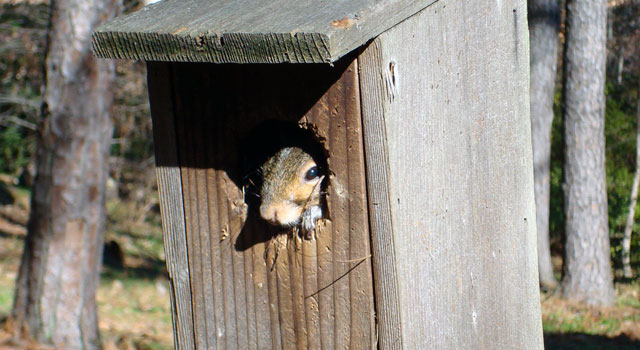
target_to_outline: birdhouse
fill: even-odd
[[[170,284],[176,349],[539,349],[543,348],[537,272],[535,213],[528,96],[529,58],[526,4],[524,0],[493,1],[431,0],[274,1],[166,0],[102,25],[93,36],[94,53],[101,58],[145,60],[147,65],[159,195]],[[308,150],[323,176],[316,192],[321,213],[312,229],[270,223],[260,214],[266,159],[287,146]]]

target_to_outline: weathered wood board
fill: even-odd
[[[171,72],[168,65],[156,64],[148,68],[148,78],[149,94],[151,102],[151,112],[154,117],[153,124],[156,171],[163,230],[163,240],[171,291],[171,302],[173,313],[174,345],[177,350],[181,344],[193,344],[193,311],[191,307],[191,284],[188,263],[188,254],[186,242],[185,220],[183,206],[184,200],[182,190],[178,157],[178,146],[176,142],[174,107],[171,84]]]
[[[345,1],[277,0],[268,1],[258,0],[165,0],[130,15],[122,16],[99,27],[92,38],[95,56],[103,58],[134,59],[153,61],[174,61],[232,63],[321,63],[334,62],[346,54],[356,49],[377,35],[431,4],[437,0],[355,0]]]
[[[483,2],[442,0],[377,37],[359,57],[368,184],[377,311],[382,349],[543,349],[537,273],[535,216],[529,113],[528,76],[529,62],[526,2],[522,0]]]
[[[172,285],[176,347],[182,349],[287,349],[298,348],[321,349],[371,349],[375,341],[373,290],[364,168],[364,158],[357,62],[353,57],[347,57],[334,65],[229,65],[162,63],[149,63],[150,91],[157,156],[158,177],[169,268]],[[242,160],[247,148],[262,148],[255,136],[256,129],[262,137],[287,139],[286,135],[271,135],[264,123],[270,120],[309,128],[326,153],[330,177],[327,189],[328,219],[321,223],[315,239],[290,238],[285,231],[276,229],[260,219],[246,206],[241,189],[246,175]]]

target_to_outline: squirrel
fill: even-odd
[[[291,228],[299,225],[302,230],[307,233],[316,228],[316,221],[323,216],[321,201],[321,184],[325,177],[320,166],[314,160],[312,156],[300,148],[296,147],[285,147],[265,161],[259,169],[262,176],[262,185],[259,192],[261,200],[259,213],[262,218],[273,225]]]

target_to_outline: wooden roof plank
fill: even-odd
[[[119,17],[100,26],[93,35],[94,54],[101,58],[135,59],[150,61],[174,61],[230,63],[331,63],[383,32],[438,0],[358,0],[342,1],[286,0],[267,1],[257,0],[166,0],[146,7],[135,13]]]

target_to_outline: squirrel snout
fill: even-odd
[[[302,208],[289,201],[284,201],[282,202],[268,205],[264,204],[260,206],[259,211],[262,218],[272,224],[288,227],[293,226],[299,223],[302,212]]]
[[[303,228],[307,231],[315,227],[315,221],[323,215],[320,208],[321,184],[325,176],[322,170],[310,155],[300,148],[294,147],[286,147],[268,159],[261,167],[259,172],[263,175],[260,196],[262,203],[259,208],[260,217],[272,224],[287,227],[294,227],[302,222]]]

